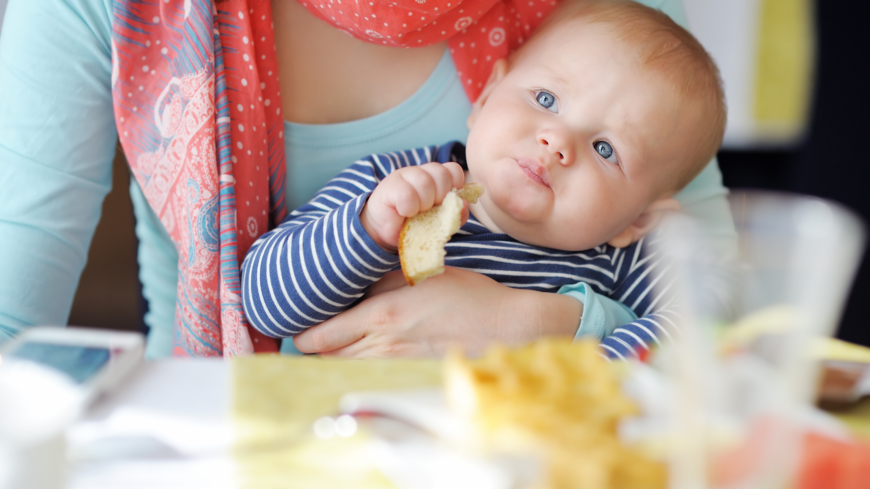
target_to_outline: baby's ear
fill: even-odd
[[[467,121],[468,128],[471,128],[479,113],[493,89],[508,71],[508,63],[506,59],[500,59],[495,62],[493,69],[487,82],[478,98],[472,105],[472,110]]]
[[[637,241],[644,236],[656,226],[665,212],[676,212],[680,210],[680,204],[676,199],[668,197],[653,201],[640,216],[630,225],[616,236],[609,240],[607,244],[617,248],[624,248]]]

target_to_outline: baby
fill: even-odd
[[[725,107],[717,69],[698,41],[663,14],[630,1],[579,0],[563,4],[525,45],[508,59],[498,61],[468,120],[470,131],[466,148],[459,143],[364,158],[339,175],[280,226],[257,240],[243,263],[243,302],[250,324],[271,337],[290,337],[351,307],[371,285],[397,266],[397,242],[404,220],[439,204],[450,190],[471,182],[481,184],[485,191],[458,234],[447,245],[447,264],[481,273],[508,286],[551,292],[579,286],[587,301],[579,333],[603,337],[620,324],[596,324],[590,313],[589,295],[604,295],[628,307],[628,320],[653,313],[658,306],[653,289],[655,260],[644,260],[643,238],[654,226],[663,212],[680,208],[673,196],[699,173],[717,151],[724,131]]]

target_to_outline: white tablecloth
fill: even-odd
[[[68,489],[183,488],[235,488],[234,466],[229,453],[232,441],[230,418],[230,376],[229,363],[219,359],[194,359],[190,360],[164,360],[143,363],[119,388],[97,400],[82,419],[69,429],[68,438],[70,457]]]

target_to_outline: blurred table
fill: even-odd
[[[867,443],[870,443],[870,397],[866,397],[855,404],[850,406],[825,409],[846,425],[855,437]]]
[[[172,359],[144,363],[120,388],[98,400],[83,419],[69,431],[71,458],[68,489],[130,488],[237,488],[231,454],[232,436],[230,392],[230,363],[219,359],[202,359],[184,360]]]
[[[312,424],[320,416],[337,414],[338,399],[346,392],[361,390],[405,389],[440,385],[440,362],[432,360],[333,360],[311,357],[254,356],[225,361],[219,359],[169,360],[146,362],[121,388],[99,400],[69,432],[72,459],[68,489],[185,488],[269,487],[280,478],[279,488],[297,481],[297,486],[320,487],[326,482],[337,487],[383,488],[391,486],[356,449],[367,440],[362,436],[324,442],[313,437]]]
[[[391,484],[360,455],[364,436],[332,441],[315,440],[311,427],[317,417],[337,414],[338,399],[347,391],[399,389],[440,385],[440,363],[432,360],[330,360],[313,357],[252,356],[228,361],[217,359],[163,360],[144,363],[119,389],[99,400],[70,431],[71,466],[68,489],[285,487],[292,482],[297,487],[323,487],[387,488]],[[832,412],[858,436],[870,442],[870,397],[851,407]]]

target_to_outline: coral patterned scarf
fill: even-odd
[[[248,327],[242,308],[239,262],[257,237],[280,222],[286,214],[284,199],[285,165],[282,116],[269,0],[231,0],[215,4],[210,0],[115,0],[112,42],[112,89],[116,121],[121,142],[135,178],[178,249],[178,281],[173,354],[177,356],[212,356],[277,351],[277,343]],[[463,86],[471,101],[476,100],[496,60],[515,50],[557,3],[551,0],[394,0],[388,3],[365,0],[299,0],[306,8],[320,18],[364,41],[398,47],[420,47],[447,40]]]

